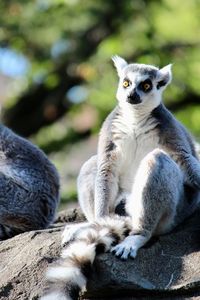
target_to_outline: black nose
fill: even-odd
[[[131,92],[127,98],[127,102],[131,104],[138,104],[142,102],[140,97],[136,91],[133,91],[132,94]]]

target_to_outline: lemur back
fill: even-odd
[[[59,178],[56,169],[43,152],[30,142],[20,137],[4,126],[0,124],[0,239],[4,239],[10,237],[18,233],[30,230],[46,228],[53,221],[56,209],[59,202]]]
[[[139,249],[153,236],[167,233],[193,213],[200,203],[200,165],[191,136],[183,126],[173,116],[165,107],[162,101],[162,93],[171,80],[171,66],[169,65],[161,69],[149,65],[137,64],[128,65],[126,61],[118,56],[113,58],[119,77],[119,84],[117,94],[118,103],[116,107],[105,120],[100,133],[97,154],[88,160],[81,168],[77,185],[79,202],[88,222],[72,226],[66,226],[62,240],[63,248],[60,260],[48,271],[47,276],[51,284],[50,288],[42,299],[47,300],[55,299],[66,300],[77,299],[80,290],[85,288],[95,258],[98,253],[109,251],[121,259],[136,258]],[[123,203],[125,216],[118,217],[114,215],[119,204]]]

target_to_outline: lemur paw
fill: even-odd
[[[125,245],[123,242],[119,244],[111,249],[111,252],[123,260],[127,260],[129,258],[127,257],[135,258],[137,254],[137,250],[132,247],[133,246]]]
[[[118,257],[124,260],[127,260],[128,257],[135,258],[137,254],[138,249],[144,244],[144,237],[140,235],[133,235],[125,238],[125,240],[114,247],[111,248],[111,252],[117,256]]]
[[[112,248],[112,253],[116,254],[115,255],[123,260],[127,260],[129,258],[127,257],[135,258],[137,254],[137,251],[131,247],[130,248],[124,247],[125,246],[119,244],[119,245],[116,246]]]

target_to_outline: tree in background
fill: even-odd
[[[174,82],[165,94],[166,104],[177,116],[196,136],[200,138],[200,87],[199,83],[200,73],[200,17],[200,4],[198,0],[186,0],[181,2],[177,0],[164,0],[160,1],[134,0],[115,1],[97,0],[57,0],[15,1],[9,0],[0,2],[0,70],[9,77],[12,72],[12,89],[3,104],[2,118],[4,123],[20,134],[29,138],[43,149],[55,163],[60,171],[63,185],[62,199],[70,199],[75,197],[76,189],[74,180],[82,162],[80,158],[86,159],[82,152],[95,151],[95,142],[91,144],[92,150],[88,150],[83,141],[87,138],[86,144],[90,144],[91,139],[98,131],[100,125],[105,117],[115,104],[115,95],[117,84],[117,78],[110,59],[113,54],[121,55],[131,62],[140,62],[162,66],[169,63],[173,63]],[[5,63],[5,54],[7,59]]]

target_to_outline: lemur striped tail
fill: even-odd
[[[113,216],[100,219],[98,222],[87,224],[81,227],[77,227],[77,229],[71,238],[63,247],[60,260],[56,262],[56,264],[48,269],[47,273],[47,277],[49,285],[49,288],[41,299],[42,300],[74,300],[78,299],[80,291],[84,290],[96,255],[108,251],[113,246],[120,242],[128,235],[131,230],[130,218],[126,217]]]

